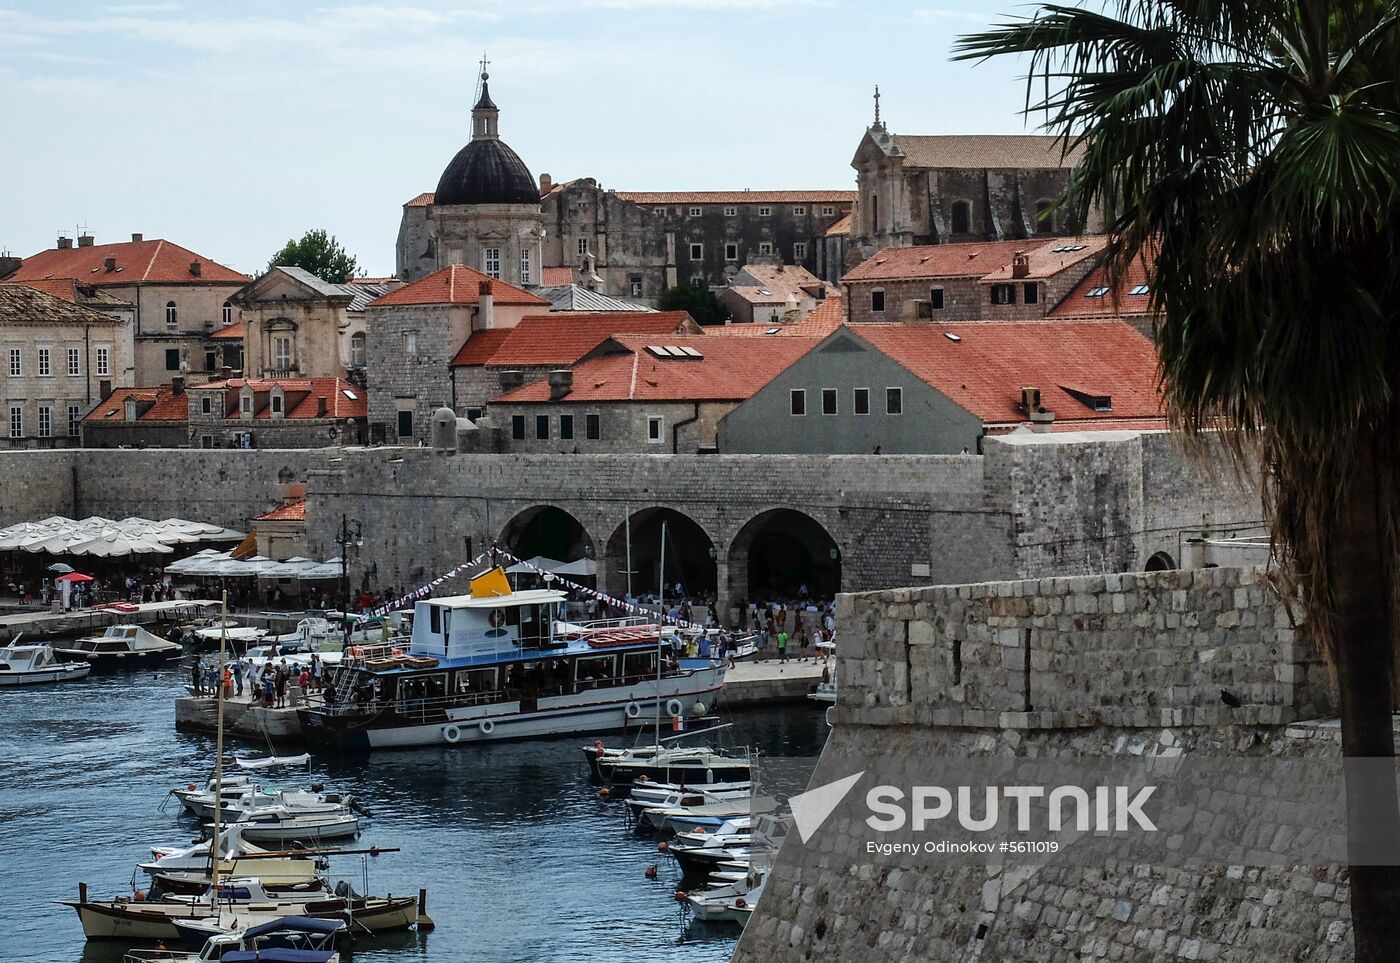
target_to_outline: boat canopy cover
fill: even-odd
[[[284,948],[263,948],[249,951],[239,950],[224,953],[219,959],[225,963],[327,963],[336,955],[334,950],[315,950]]]
[[[245,939],[251,938],[274,932],[291,931],[320,934],[330,934],[346,929],[346,925],[342,920],[294,916],[289,916],[250,928],[244,932]],[[231,957],[226,954],[221,958],[227,960]],[[265,955],[262,959],[272,959]],[[255,958],[249,955],[248,959]]]

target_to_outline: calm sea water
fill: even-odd
[[[382,937],[354,948],[354,961],[608,961],[644,959],[652,963],[719,963],[730,958],[739,931],[688,923],[672,897],[679,881],[673,861],[659,858],[653,843],[626,828],[621,803],[605,801],[589,781],[579,738],[471,749],[431,749],[315,759],[312,773],[286,778],[288,787],[316,781],[358,796],[373,814],[361,843],[402,847],[400,854],[336,859],[332,872],[362,890],[366,865],[370,892],[405,894],[426,886],[434,932]],[[78,882],[87,881],[95,898],[129,893],[134,868],[154,844],[185,844],[198,827],[167,794],[171,788],[206,776],[212,766],[213,738],[175,732],[173,699],[185,675],[178,669],[96,677],[58,686],[0,690],[0,894],[0,959],[9,963],[117,963],[127,946],[85,942],[76,914],[54,900],[76,897]],[[817,754],[826,734],[823,714],[813,705],[729,712],[736,738],[775,756]],[[652,863],[660,866],[657,881],[643,875]]]

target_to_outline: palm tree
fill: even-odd
[[[1345,757],[1383,757],[1382,766],[1346,766],[1351,905],[1357,961],[1400,960],[1400,814],[1394,778],[1394,679],[1399,628],[1393,588],[1400,535],[1400,57],[1399,0],[1103,0],[1099,9],[1046,5],[1032,16],[959,39],[958,60],[1013,54],[1028,60],[1027,111],[1044,113],[1046,127],[1081,155],[1063,202],[1086,223],[1091,211],[1106,212],[1109,274],[1121,273],[1136,256],[1155,257],[1154,304],[1162,386],[1174,426],[1194,441],[1217,431],[1239,467],[1257,468],[1276,547],[1304,602],[1310,631],[1335,672]]]

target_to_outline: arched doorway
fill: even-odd
[[[729,555],[732,585],[748,599],[793,599],[799,597],[805,585],[809,599],[831,599],[841,588],[841,554],[835,541],[823,526],[808,515],[792,509],[775,509],[760,514],[745,524],[731,544]]]
[[[661,535],[663,522],[665,526],[665,576],[667,597],[674,595],[678,583],[684,596],[694,599],[708,598],[714,595],[717,585],[717,570],[715,546],[706,531],[689,516],[670,508],[653,507],[637,511],[630,516],[630,539],[627,522],[619,526],[609,539],[607,549],[611,590],[619,596],[629,590],[629,545],[630,540],[630,590],[635,597],[657,593],[661,572]]]
[[[1145,571],[1150,572],[1175,570],[1178,566],[1170,554],[1164,551],[1160,551],[1152,555],[1148,560],[1145,567]]]
[[[554,506],[535,506],[517,514],[502,530],[498,541],[501,547],[522,559],[540,556],[566,562],[593,555],[593,546],[583,525],[569,512]]]

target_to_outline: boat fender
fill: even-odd
[[[704,716],[708,708],[701,702],[697,701],[693,706],[693,713],[697,716]]]
[[[746,908],[748,904],[744,898],[740,897],[736,899],[735,904],[734,904],[736,908]]]
[[[672,698],[666,704],[666,712],[673,718],[683,716],[684,712],[684,707],[681,700]]]
[[[660,841],[657,845],[658,852],[665,853],[669,851],[669,844],[665,841]]]
[[[495,724],[493,720],[485,719],[480,722],[479,727],[480,732],[484,735],[489,735],[495,730]]]
[[[641,706],[636,702],[630,702],[626,705],[625,710],[626,716],[630,719],[637,719],[641,713]]]
[[[595,740],[594,747],[595,751],[601,754],[604,749],[604,744],[602,740]]]
[[[458,742],[461,736],[461,729],[456,725],[447,725],[442,730],[442,737],[449,743],[454,743]]]
[[[649,782],[649,777],[644,773],[637,777],[636,782],[643,783]]]
[[[675,894],[675,900],[678,902],[685,902],[687,898],[687,893],[682,890],[677,890]]]

